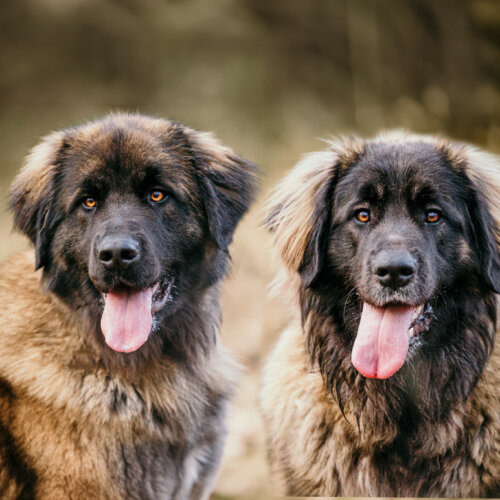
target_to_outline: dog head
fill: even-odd
[[[373,140],[349,139],[334,141],[328,151],[306,156],[276,190],[271,205],[268,223],[286,269],[300,278],[300,293],[310,301],[302,309],[305,322],[313,295],[336,321],[338,331],[347,332],[353,364],[366,377],[386,378],[392,376],[405,362],[409,347],[414,351],[443,342],[445,335],[450,335],[445,302],[465,303],[466,297],[500,291],[500,261],[498,251],[498,209],[500,168],[497,158],[467,146],[454,144],[435,138],[398,133],[381,135]]]
[[[116,114],[95,122],[51,134],[35,147],[10,191],[16,226],[30,238],[35,246],[37,268],[42,268],[48,288],[59,296],[74,309],[98,318],[107,344],[115,351],[132,352],[140,348],[165,318],[198,302],[204,290],[219,281],[225,274],[228,262],[228,249],[237,223],[247,210],[255,189],[255,168],[251,163],[237,156],[211,136],[169,121],[136,115]]]

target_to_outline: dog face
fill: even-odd
[[[353,364],[360,373],[369,378],[389,378],[405,364],[408,353],[422,352],[456,340],[453,336],[458,311],[470,302],[470,296],[484,297],[500,287],[499,259],[496,238],[498,230],[490,212],[482,185],[471,171],[479,168],[469,148],[418,136],[395,135],[370,141],[352,140],[334,144],[329,152],[311,155],[304,160],[276,191],[269,221],[277,245],[288,269],[300,276],[303,320],[307,327],[315,313],[310,311],[317,307],[336,324],[330,333],[331,338],[323,331],[320,339],[313,336],[311,349],[326,360],[330,355],[320,350],[349,351]],[[484,335],[491,336],[491,328],[485,328]],[[485,156],[482,162],[488,164],[490,157]]]
[[[368,147],[363,157],[349,168],[337,187],[334,200],[333,228],[329,239],[328,258],[334,267],[352,283],[364,301],[380,308],[392,303],[420,306],[434,295],[438,287],[443,288],[451,285],[453,263],[461,261],[460,249],[464,250],[463,256],[468,255],[467,222],[464,217],[464,207],[453,201],[466,199],[467,193],[457,174],[448,169],[436,151],[426,143],[412,143],[405,147],[403,154],[392,145],[378,144]]]
[[[237,156],[210,136],[167,121],[135,115],[113,115],[98,122],[52,134],[34,149],[25,167],[12,186],[12,201],[16,225],[30,237],[35,245],[38,267],[43,267],[47,287],[77,311],[85,311],[91,330],[103,333],[108,347],[117,352],[136,352],[167,320],[174,324],[174,318],[179,311],[189,315],[189,309],[199,303],[204,291],[223,277],[226,271],[229,247],[236,224],[247,209],[254,191],[255,179],[253,165]]]

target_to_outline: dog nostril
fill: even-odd
[[[409,277],[413,275],[415,271],[415,268],[413,267],[407,266],[403,266],[399,268],[399,272],[401,275],[405,277]]]
[[[111,251],[104,250],[99,253],[99,260],[104,263],[110,262],[113,258],[113,255]]]
[[[134,249],[122,249],[120,253],[120,257],[122,261],[131,261],[138,257],[138,251]]]
[[[376,275],[382,278],[382,277],[386,276],[389,272],[389,271],[387,268],[383,267],[384,268],[381,267],[377,268],[375,270]]]

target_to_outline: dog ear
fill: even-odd
[[[322,271],[325,258],[332,217],[332,208],[333,190],[337,170],[332,166],[332,175],[317,191],[311,222],[312,228],[311,235],[305,248],[302,262],[298,270],[304,287],[307,288],[313,286]]]
[[[323,268],[332,216],[332,198],[344,150],[344,144],[332,142],[330,150],[307,154],[274,189],[269,203],[266,224],[272,234],[273,241],[283,262],[288,270],[299,274],[304,288],[312,286]]]
[[[490,214],[485,201],[478,197],[477,204],[477,215],[474,217],[473,228],[475,236],[477,251],[481,261],[483,278],[488,286],[497,293],[500,293],[500,259],[498,243],[499,239],[498,227]]]
[[[10,191],[10,206],[14,214],[14,226],[29,237],[35,247],[36,263],[36,269],[46,266],[51,237],[56,226],[61,219],[54,207],[56,196],[56,171],[61,159],[62,151],[67,147],[64,132],[55,132],[42,139],[41,143],[34,147],[28,156],[23,167],[11,186]]]
[[[480,256],[483,276],[488,286],[497,293],[500,293],[500,256],[499,252],[500,246],[500,158],[492,154],[470,147],[461,150],[465,152],[465,166],[466,172],[474,187],[474,196],[470,207],[471,225],[471,231],[474,236],[476,245],[476,252]]]
[[[190,142],[191,153],[198,172],[210,233],[220,249],[227,250],[232,240],[235,229],[242,216],[247,212],[256,192],[257,184],[257,168],[255,164],[237,155],[230,149],[220,144],[211,134],[191,131]]]

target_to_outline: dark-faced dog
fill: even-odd
[[[225,410],[239,369],[217,340],[220,320],[218,284],[228,269],[228,248],[238,222],[248,208],[255,188],[255,168],[209,135],[170,121],[137,115],[115,114],[98,121],[51,134],[35,147],[10,190],[16,226],[32,240],[36,251],[14,257],[2,266],[0,289],[2,333],[0,339],[0,496],[5,499],[111,499],[208,498],[220,460],[225,434]]]
[[[395,496],[458,497],[500,496],[500,352],[494,350],[497,309],[495,293],[500,290],[499,228],[500,208],[500,159],[465,145],[430,137],[395,132],[369,140],[355,138],[333,141],[328,151],[307,155],[277,187],[271,199],[268,224],[283,265],[281,282],[291,295],[296,320],[282,335],[266,366],[260,405],[266,423],[271,466],[277,490],[287,495],[314,496]]]

